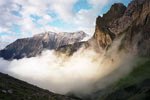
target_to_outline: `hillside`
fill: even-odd
[[[128,75],[122,78],[110,86],[104,89],[105,90],[100,90],[94,93],[83,98],[83,100],[149,100],[150,98],[150,75],[150,62],[149,58],[143,58],[141,59],[140,59],[138,64],[136,65],[134,70]],[[0,73],[0,100],[13,100],[11,99],[20,100],[62,100],[82,100],[72,95],[68,97],[69,96],[58,95],[60,94],[55,94],[46,90],[42,89],[27,83],[14,78],[8,75]]]
[[[116,82],[110,86],[102,90],[100,90],[94,93],[87,97],[91,100],[149,100],[150,98],[150,59],[148,58],[142,58],[138,61],[140,62],[136,65],[134,70],[128,75],[127,75]]]
[[[42,89],[27,83],[14,78],[8,75],[1,73],[0,74],[0,100],[14,100],[12,99],[17,100],[79,100],[77,99],[76,99],[69,97],[57,94],[52,93],[47,90]]]

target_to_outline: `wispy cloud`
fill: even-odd
[[[24,58],[19,60],[15,60],[9,61],[0,58],[0,72],[6,73],[12,75],[12,76],[38,86],[42,88],[48,89],[53,92],[57,93],[64,94],[71,92],[79,94],[88,94],[97,90],[100,89],[104,88],[113,83],[125,75],[129,73],[132,69],[136,59],[135,60],[134,55],[130,54],[131,53],[118,52],[118,48],[122,39],[119,39],[114,41],[112,45],[107,52],[103,51],[100,53],[95,52],[94,50],[90,48],[86,48],[86,50],[84,47],[80,49],[71,56],[67,56],[63,54],[59,54],[54,51],[44,51],[41,55],[34,57],[28,58]]]

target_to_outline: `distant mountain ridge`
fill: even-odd
[[[3,58],[8,60],[9,59],[19,59],[25,57],[31,57],[35,56],[39,54],[45,49],[46,49],[50,50],[55,49],[61,46],[71,44],[82,41],[84,38],[88,36],[85,32],[81,31],[76,32],[69,33],[65,32],[57,33],[51,32],[47,32],[35,35],[34,36],[30,38],[26,38],[18,39],[14,42],[5,47],[4,49],[0,51],[0,57],[4,57]]]

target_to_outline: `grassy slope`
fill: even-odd
[[[27,83],[16,79],[4,74],[0,73],[0,100],[76,100],[71,98],[70,98],[66,96],[55,94],[46,90],[44,90],[35,86],[31,85]]]
[[[143,63],[138,63],[135,68],[130,74],[125,77],[121,79],[117,82],[117,87],[119,88],[127,86],[132,85],[139,82],[144,81],[146,79],[150,79],[150,60],[148,60]]]
[[[148,58],[149,59],[144,59],[140,60],[140,61],[135,67],[133,71],[128,75],[124,77],[110,87],[105,90],[100,94],[103,94],[99,96],[98,95],[97,100],[150,100],[150,59]],[[142,62],[144,61],[144,63],[140,63]]]

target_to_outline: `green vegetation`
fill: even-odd
[[[140,60],[135,67],[132,72],[128,75],[124,77],[117,82],[116,86],[119,88],[131,85],[137,83],[146,79],[150,79],[150,59],[140,59]]]
[[[111,86],[102,91],[99,96],[97,100],[150,100],[150,59],[148,58],[143,58],[137,61],[139,62],[137,64],[131,73],[126,76],[122,78]]]

